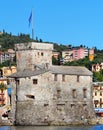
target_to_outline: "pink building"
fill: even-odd
[[[88,49],[86,48],[73,48],[73,59],[76,60],[82,59],[86,57],[87,55],[88,57]]]

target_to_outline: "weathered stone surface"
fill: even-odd
[[[78,124],[89,124],[93,122],[92,119],[96,118],[93,110],[92,93],[91,85],[92,87],[92,74],[85,68],[79,67],[75,67],[75,71],[69,73],[69,71],[66,72],[66,68],[70,70],[70,67],[65,67],[65,72],[64,70],[63,72],[63,67],[56,67],[54,71],[54,68],[53,70],[49,68],[50,70],[40,74],[32,76],[23,77],[22,75],[17,78],[14,77],[16,82],[15,91],[17,95],[16,102],[14,100],[14,104],[15,104],[13,108],[16,108],[16,113],[14,110],[16,117],[16,124],[19,125],[59,125]],[[49,63],[49,67],[52,63],[51,58],[51,50],[44,49],[44,48],[39,50],[35,49],[31,51],[32,50],[19,51],[17,52],[18,56],[18,70],[31,69],[32,71],[32,64],[44,64]],[[43,54],[41,56],[38,54],[42,54],[43,51]],[[71,67],[72,71],[74,67]],[[42,70],[43,69],[39,66],[41,68],[38,68]],[[43,48],[43,44],[42,42],[42,46]],[[62,69],[61,71],[58,70]],[[75,74],[73,73],[76,72]],[[55,78],[56,75],[56,80]]]

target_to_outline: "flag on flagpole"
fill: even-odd
[[[29,20],[29,28],[32,20],[32,11],[31,13],[28,20]]]

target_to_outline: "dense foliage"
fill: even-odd
[[[21,34],[23,33],[18,34],[18,36],[12,35],[11,33],[9,34],[3,30],[3,32],[4,33],[0,34],[0,43],[1,49],[2,51],[6,51],[8,49],[14,49],[14,44],[19,43],[28,42],[32,41],[32,40],[29,35]]]

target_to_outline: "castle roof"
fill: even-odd
[[[9,77],[14,78],[21,78],[34,76],[42,74],[47,72],[50,71],[45,69],[41,69],[39,70],[33,70],[35,71],[31,70],[27,70],[19,71],[9,76]]]
[[[87,69],[86,67],[76,66],[51,66],[50,70],[45,69],[33,70],[28,70],[18,71],[18,72],[11,75],[10,77],[13,78],[21,78],[34,76],[39,75],[45,73],[49,71],[53,74],[57,74],[72,75],[77,75],[88,76],[92,76],[92,72]]]
[[[78,66],[52,66],[51,69],[52,73],[56,74],[60,74],[71,75],[77,75],[88,76],[92,76],[92,72],[87,69],[86,67]]]

